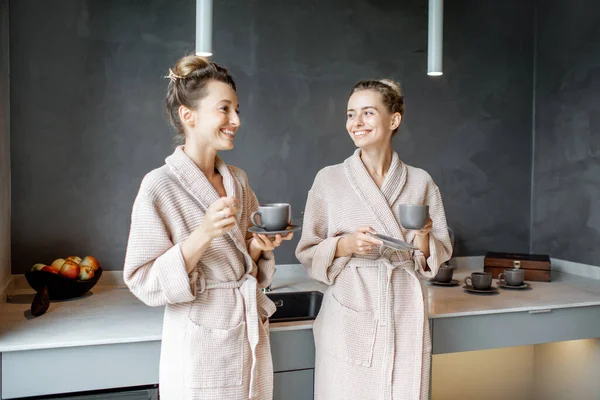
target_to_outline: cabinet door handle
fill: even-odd
[[[552,312],[552,309],[544,309],[540,310],[533,310],[529,311],[529,314],[535,314],[548,313]]]

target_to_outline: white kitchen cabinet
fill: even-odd
[[[160,341],[121,343],[92,346],[70,347],[18,351],[1,353],[1,386],[2,392],[0,398],[7,399],[55,394],[91,391],[154,385],[158,383],[158,371],[160,351]],[[69,379],[69,374],[64,371],[71,371],[75,368],[85,373],[76,374],[76,379]]]
[[[25,397],[99,390],[118,390],[122,388],[154,385],[158,383],[158,372],[160,352],[160,341],[122,343],[91,346],[70,347],[7,352],[0,354],[1,399],[16,399]],[[290,394],[298,392],[298,399],[312,398],[312,381],[315,359],[312,329],[276,331],[271,333],[271,344],[275,377],[278,393],[285,393],[290,386]],[[114,399],[132,400],[153,398],[145,396],[144,392],[113,393]],[[65,371],[71,370],[75,364],[87,372],[78,375],[76,380],[65,379]],[[81,400],[106,398],[112,400],[113,397],[78,397],[71,395],[65,399]],[[32,376],[36,376],[35,380],[27,378]],[[305,397],[308,392],[311,397]]]
[[[519,400],[537,400],[598,399],[597,382],[591,378],[600,367],[600,351],[593,351],[600,335],[600,306],[553,308],[526,311],[432,319],[433,353],[432,383],[431,400],[455,399],[474,400],[484,398],[492,400],[514,399]],[[490,391],[482,397],[486,390]]]

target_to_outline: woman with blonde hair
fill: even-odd
[[[309,192],[304,216],[303,233],[295,253],[311,276],[329,285],[313,328],[316,348],[315,400],[361,400],[378,399],[425,400],[428,396],[431,344],[428,321],[418,274],[433,278],[441,264],[449,259],[452,251],[440,192],[429,174],[423,170],[404,164],[391,146],[391,139],[397,131],[404,115],[404,98],[397,83],[390,80],[368,80],[355,84],[348,101],[346,128],[358,150],[341,164],[326,167],[318,173]],[[404,229],[399,223],[399,208],[401,204],[429,205],[429,222],[419,231]],[[419,250],[395,251],[382,245],[375,232],[414,244]]]

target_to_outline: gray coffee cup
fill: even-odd
[[[428,211],[430,206],[425,205],[401,204],[399,209],[400,213],[400,222],[402,226],[406,229],[413,230],[420,230],[426,225],[429,215]]]
[[[269,204],[260,205],[257,211],[252,213],[251,218],[251,222],[255,225],[264,229],[267,231],[276,231],[285,230],[290,225],[291,221],[290,214],[291,216],[291,208],[289,204],[285,203],[273,203]],[[256,221],[256,216],[260,216],[260,223]]]
[[[505,269],[504,272],[499,274],[498,279],[500,282],[509,286],[519,286],[523,285],[524,281],[524,270],[514,268],[516,269]]]
[[[448,283],[452,281],[453,273],[454,269],[450,266],[446,265],[442,265],[439,269],[437,274],[434,279],[436,281],[442,283]]]
[[[484,272],[474,272],[470,276],[465,278],[465,284],[471,286],[475,289],[480,290],[486,290],[490,288],[492,283],[492,274]]]

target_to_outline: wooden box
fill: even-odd
[[[525,271],[524,278],[527,281],[536,281],[549,282],[551,279],[551,263],[548,255],[509,253],[488,252],[484,259],[484,271],[492,273],[494,279],[497,279],[498,275],[507,269],[515,268],[517,265]]]

